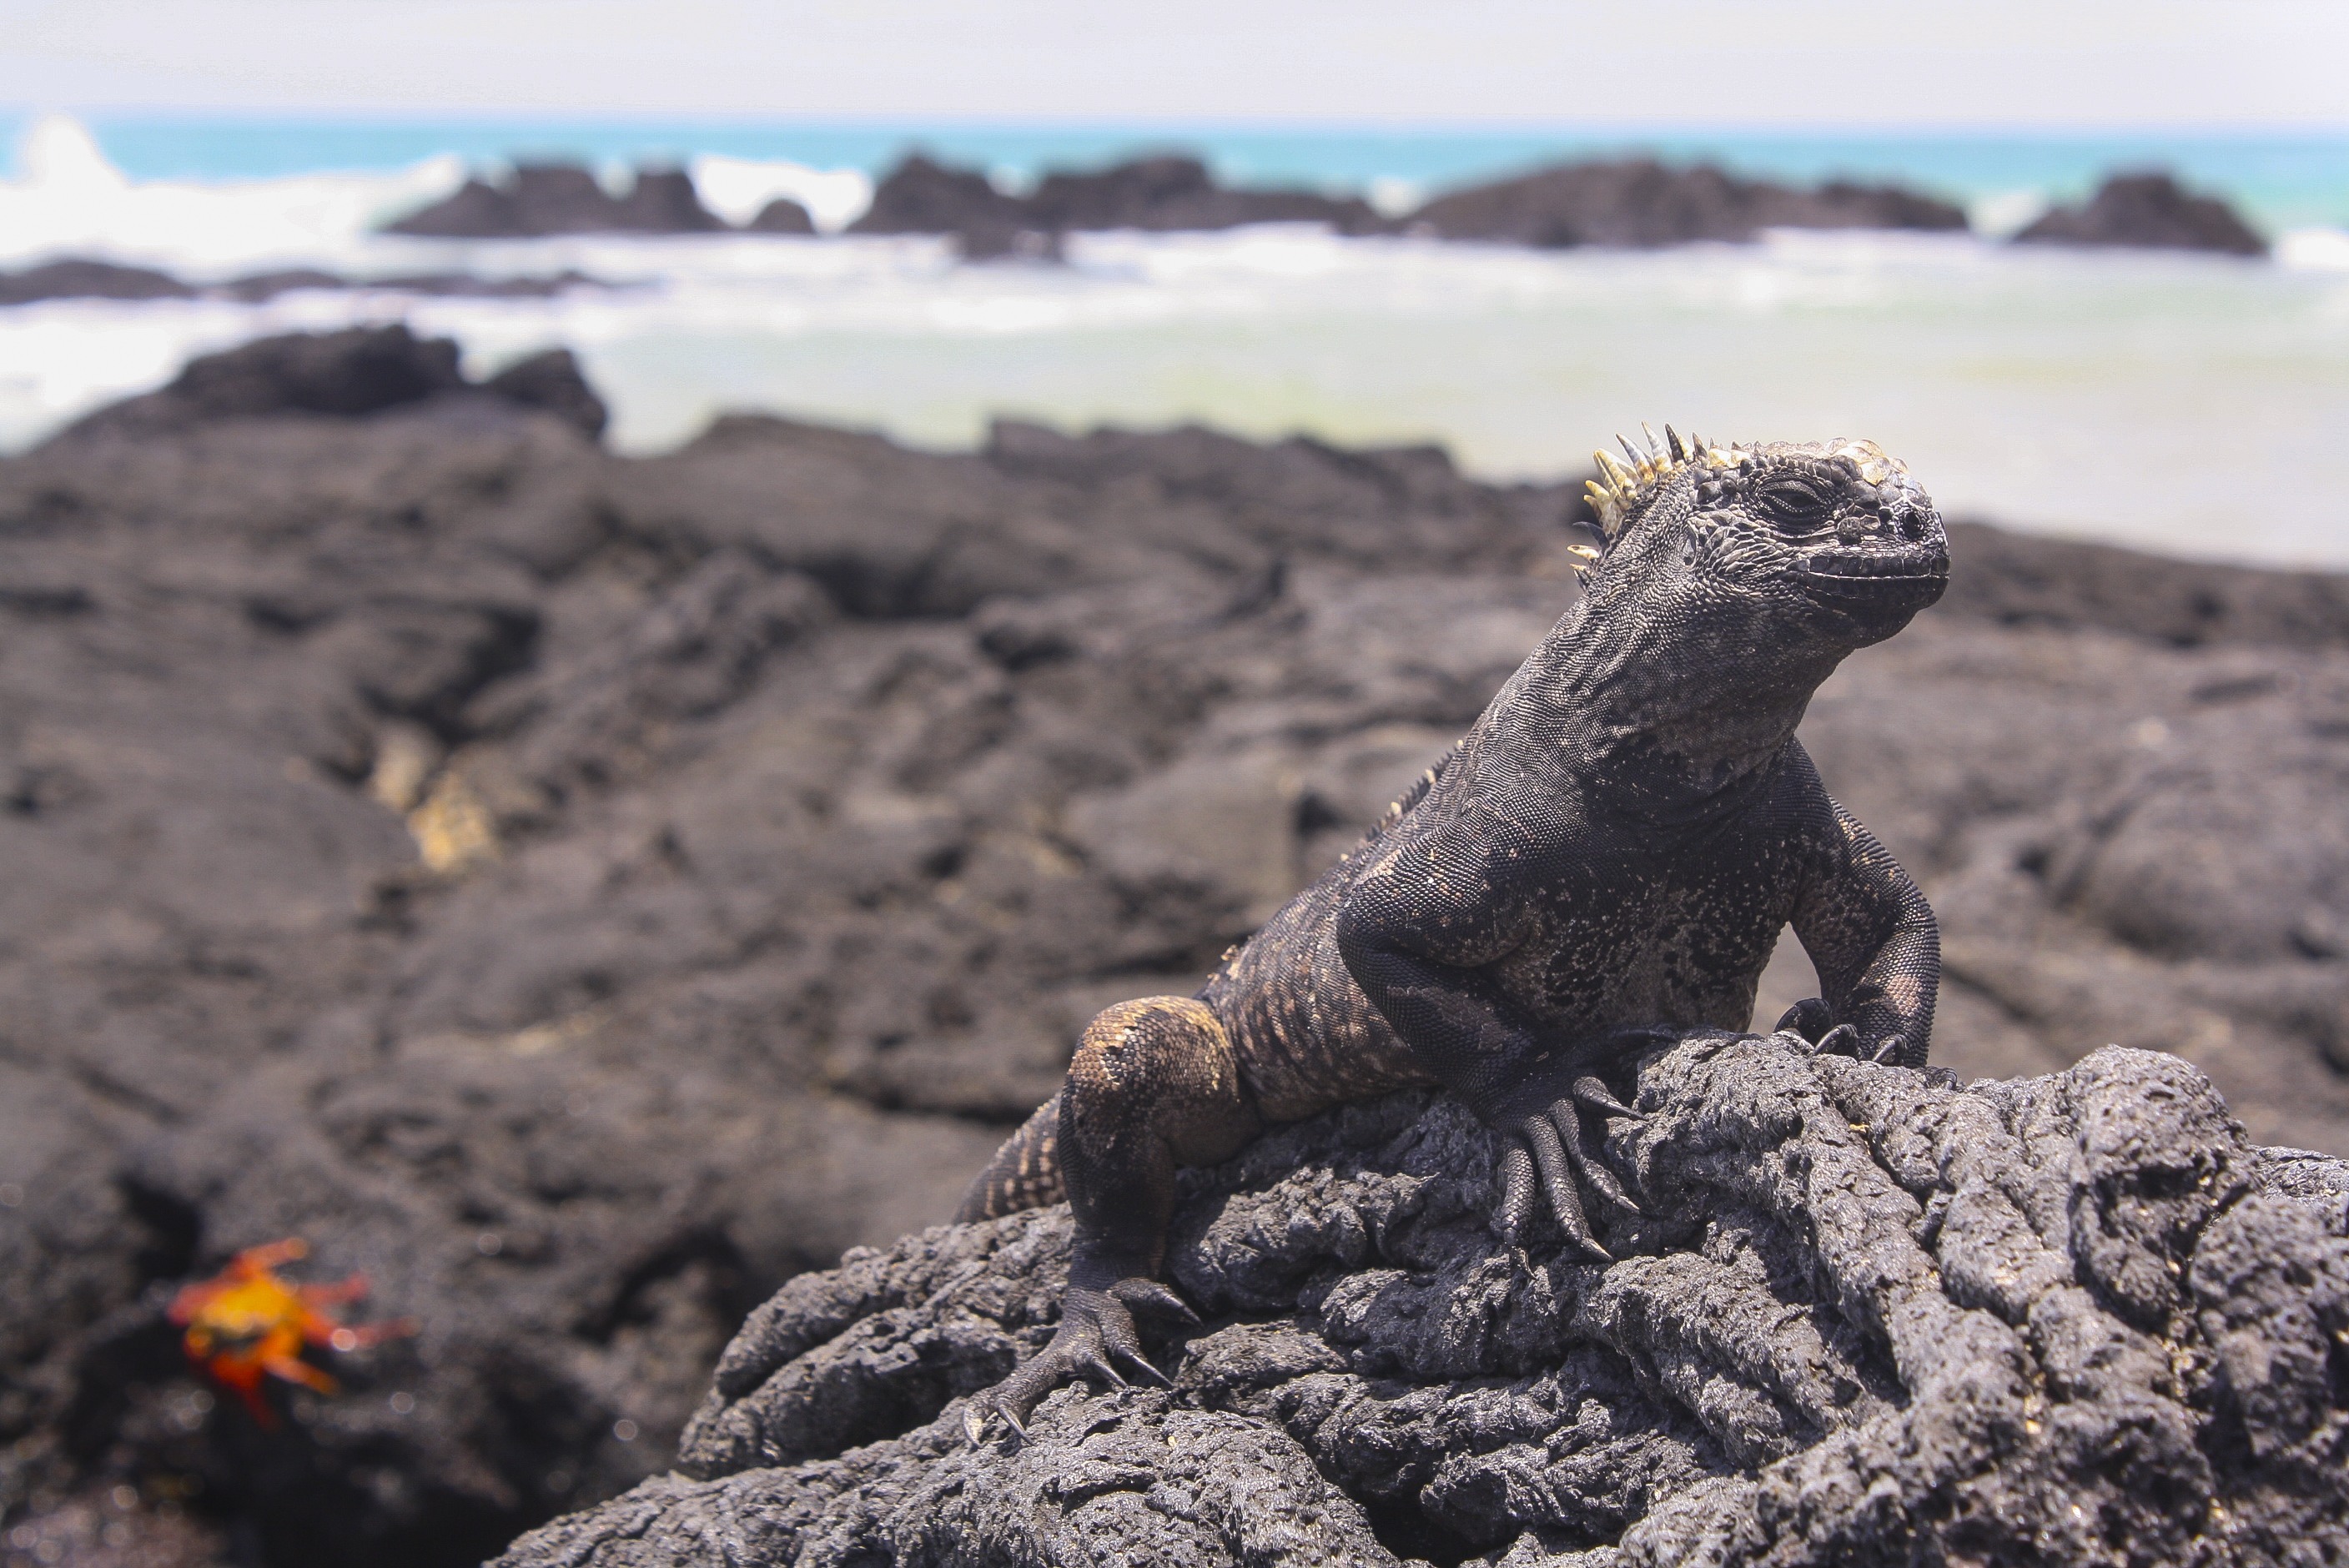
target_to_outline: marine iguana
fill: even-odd
[[[1849,652],[1893,635],[1945,588],[1949,556],[1940,515],[1903,465],[1868,441],[1713,447],[1667,428],[1623,463],[1602,452],[1590,492],[1600,523],[1584,592],[1458,743],[1344,859],[1237,947],[1195,997],[1149,997],[1108,1007],[1084,1031],[1062,1088],[1009,1140],[966,1194],[957,1220],[981,1220],[1069,1197],[1077,1226],[1062,1322],[1047,1348],[966,1408],[974,1443],[993,1413],[1015,1429],[1049,1390],[1081,1373],[1123,1383],[1112,1356],[1164,1384],[1140,1349],[1131,1307],[1190,1312],[1159,1279],[1178,1167],[1220,1161],[1265,1128],[1405,1086],[1441,1085],[1508,1138],[1497,1230],[1514,1243],[1541,1191],[1578,1247],[1605,1260],[1584,1212],[1577,1178],[1609,1203],[1637,1212],[1581,1118],[1632,1115],[1599,1076],[1640,1051],[1649,1026],[1747,1027],[1760,975],[1790,920],[1824,991],[1780,1021],[1822,1046],[1908,1067],[1924,1065],[1939,978],[1938,928],[1917,885],[1824,787],[1794,733],[1816,688]]]

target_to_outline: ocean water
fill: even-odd
[[[1647,138],[1637,145],[1785,178],[1894,177],[1961,199],[1992,235],[2117,168],[2164,163],[2230,197],[2279,241],[2274,260],[2011,248],[1971,237],[1807,232],[1658,253],[1541,253],[1268,226],[1217,234],[1075,236],[1065,266],[958,264],[936,240],[724,236],[447,242],[378,235],[379,223],[452,189],[469,166],[510,154],[685,161],[713,208],[740,220],[778,193],[798,196],[833,231],[863,210],[874,175],[917,141],[1016,187],[1047,166],[1080,166],[1153,145],[1198,149],[1226,179],[1356,190],[1399,209],[1430,190],[1635,139],[1432,132],[815,127],[76,122],[53,118],[19,126],[16,172],[0,184],[0,267],[72,253],[159,266],[198,283],[298,264],[361,276],[460,269],[492,276],[578,270],[616,285],[539,300],[425,300],[373,291],[290,294],[266,304],[57,302],[0,311],[0,449],[19,449],[92,406],[168,379],[186,356],[268,333],[394,319],[459,339],[476,371],[554,344],[573,347],[614,408],[613,443],[632,452],[675,445],[719,411],[751,407],[871,427],[919,444],[968,445],[1000,413],[1074,428],[1199,420],[1255,436],[1302,431],[1345,442],[1440,440],[1472,471],[1501,479],[1575,472],[1595,445],[1644,419],[1724,439],[1870,436],[1906,458],[1949,511],[2181,553],[2349,567],[2349,501],[2307,481],[2307,459],[2349,443],[2349,138],[2039,139]]]

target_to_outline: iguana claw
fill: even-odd
[[[1571,1097],[1586,1106],[1609,1115],[1639,1119],[1640,1113],[1618,1100],[1605,1084],[1594,1076],[1585,1076],[1575,1079],[1570,1089]]]
[[[1776,1032],[1791,1032],[1809,1043],[1816,1054],[1841,1054],[1875,1065],[1897,1065],[1905,1047],[1906,1035],[1889,1035],[1870,1050],[1858,1029],[1851,1024],[1831,1024],[1832,1014],[1826,1001],[1816,997],[1806,999],[1788,1008],[1776,1024]]]
[[[1603,1262],[1614,1260],[1593,1235],[1581,1201],[1580,1184],[1586,1182],[1609,1202],[1635,1215],[1640,1212],[1584,1132],[1578,1108],[1586,1104],[1609,1115],[1637,1116],[1592,1076],[1574,1079],[1568,1095],[1537,1110],[1502,1123],[1502,1130],[1515,1136],[1504,1159],[1504,1192],[1498,1228],[1505,1238],[1515,1243],[1533,1212],[1537,1191],[1546,1191],[1561,1228],[1579,1250]]]
[[[1109,1294],[1130,1307],[1156,1311],[1192,1326],[1198,1326],[1202,1321],[1195,1311],[1174,1292],[1158,1281],[1143,1276],[1130,1276],[1109,1287]]]
[[[963,1430],[974,1447],[984,1440],[988,1417],[999,1416],[1023,1442],[1029,1438],[1022,1421],[1051,1390],[1077,1377],[1098,1377],[1119,1389],[1133,1386],[1111,1360],[1120,1357],[1145,1381],[1164,1388],[1174,1385],[1143,1352],[1127,1303],[1175,1311],[1195,1323],[1197,1318],[1173,1292],[1154,1280],[1129,1276],[1104,1289],[1071,1288],[1064,1303],[1061,1324],[1046,1347],[998,1385],[973,1397],[963,1414]]]

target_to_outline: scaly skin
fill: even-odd
[[[1636,1213],[1584,1118],[1631,1115],[1603,1081],[1661,1026],[1747,1028],[1759,975],[1789,922],[1816,965],[1823,993],[1780,1021],[1828,1047],[1910,1067],[1924,1065],[1938,983],[1938,931],[1922,893],[1863,827],[1829,797],[1794,733],[1816,688],[1848,653],[1894,634],[1946,585],[1947,543],[1937,511],[1901,466],[1868,442],[1716,449],[1653,436],[1628,467],[1601,455],[1598,500],[1606,542],[1585,591],[1454,749],[1360,846],[1235,951],[1195,998],[1153,997],[1108,1008],[1086,1028],[1062,1088],[1003,1148],[973,1184],[957,1218],[978,1220],[1070,1198],[1077,1233],[1062,1324],[1046,1349],[967,1409],[974,1442],[995,1414],[1015,1429],[1050,1389],[1080,1374],[1123,1382],[1117,1363],[1164,1382],[1142,1353],[1130,1308],[1188,1312],[1159,1279],[1177,1168],[1226,1159],[1265,1127],[1407,1086],[1445,1087],[1509,1140],[1496,1229],[1513,1242],[1542,1195],[1578,1246],[1603,1260],[1580,1191]]]

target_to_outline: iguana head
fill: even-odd
[[[1623,442],[1628,462],[1598,453],[1600,478],[1588,487],[1604,544],[1585,581],[1594,601],[1619,598],[1688,627],[1765,629],[1776,645],[1854,649],[1889,637],[1941,595],[1948,578],[1948,544],[1939,512],[1902,463],[1869,441],[1716,446],[1681,437],[1668,427],[1664,440],[1649,432],[1645,453]]]

